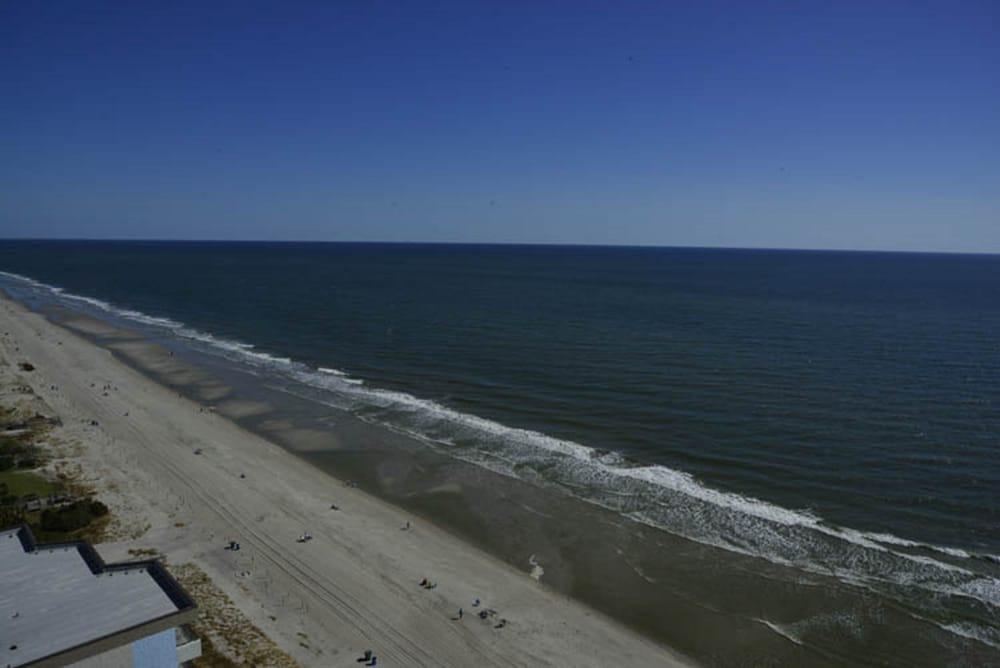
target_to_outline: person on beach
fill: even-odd
[[[458,619],[460,620],[463,618],[464,614],[464,612],[462,608],[460,607],[458,611]]]

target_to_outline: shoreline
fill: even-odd
[[[891,665],[936,665],[956,661],[993,662],[996,648],[989,598],[995,562],[976,562],[967,570],[943,562],[933,546],[872,545],[821,527],[766,521],[749,512],[739,516],[735,544],[692,539],[646,520],[620,501],[651,499],[631,489],[599,487],[612,495],[606,506],[600,498],[552,483],[536,465],[510,476],[441,442],[398,426],[378,411],[379,403],[358,406],[338,393],[287,370],[289,359],[250,352],[243,360],[241,342],[216,346],[214,333],[201,337],[160,331],[163,321],[182,328],[177,321],[159,319],[94,300],[23,279],[43,289],[5,286],[4,291],[30,315],[52,325],[56,332],[72,332],[103,354],[202,414],[228,420],[235,428],[275,446],[326,480],[320,495],[344,508],[341,490],[361,492],[418,526],[432,527],[523,579],[538,576],[544,589],[656,645],[677,659],[718,666],[744,662],[817,666],[875,662]],[[714,513],[724,508],[682,494],[679,498],[652,498],[657,509],[681,513],[681,522],[701,518],[715,527]],[[741,549],[740,535],[790,548],[808,548],[818,560],[771,560]],[[240,562],[210,575],[234,580],[236,597],[258,577],[273,586],[268,568]],[[326,657],[310,654],[310,634],[285,628],[284,647],[322,665]],[[275,601],[300,617],[310,609],[304,598],[287,596]],[[314,528],[307,521],[292,538]],[[505,665],[521,661],[502,654]],[[356,489],[342,486],[344,481],[356,481]],[[259,341],[246,332],[240,340]]]
[[[66,422],[81,431],[89,456],[106,463],[100,482],[131,490],[132,509],[116,507],[113,512],[146,518],[150,528],[137,540],[98,547],[108,557],[136,545],[157,549],[173,562],[188,560],[198,564],[266,634],[304,665],[347,662],[371,647],[384,665],[612,665],[688,665],[690,660],[552,589],[428,522],[337,480],[294,454],[179,395],[119,361],[107,351],[6,297],[0,303],[0,315],[20,350],[38,369],[28,381]],[[502,628],[473,617],[475,597],[509,623]],[[89,386],[97,378],[118,389],[106,398]],[[222,550],[229,539],[242,542],[240,554]],[[440,585],[425,592],[417,584],[425,576]],[[300,545],[294,539],[306,530],[316,539]],[[462,621],[451,620],[460,606],[468,613]],[[330,511],[330,497],[336,497],[340,510]],[[99,427],[77,426],[97,418]],[[399,530],[406,521],[414,522],[410,531]],[[11,360],[10,341],[3,341],[6,354]],[[306,650],[298,633],[310,639]],[[137,340],[135,346],[155,345]]]

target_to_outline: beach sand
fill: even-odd
[[[7,299],[0,300],[0,347],[7,365],[29,360],[36,369],[22,378],[63,419],[65,435],[81,442],[78,464],[97,489],[114,490],[103,496],[129,538],[98,546],[106,560],[128,559],[128,549],[150,548],[166,556],[169,563],[193,563],[206,572],[246,615],[284,650],[304,665],[353,665],[365,649],[373,649],[381,666],[610,666],[689,665],[685,658],[545,586],[526,574],[432,525],[334,478],[284,449],[138,373],[107,351]],[[233,414],[253,414],[254,404],[230,405]],[[137,339],[119,344],[136,349],[155,346]],[[486,621],[476,615],[482,608],[497,611]],[[418,586],[424,577],[438,585],[430,590]],[[223,549],[231,540],[241,543],[238,552]],[[296,539],[307,531],[314,539],[301,544]],[[206,386],[208,400],[223,399]],[[461,607],[465,618],[454,619]]]

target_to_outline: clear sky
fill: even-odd
[[[285,2],[45,2],[0,3],[0,237],[254,239],[580,243],[980,251],[1000,253],[1000,2],[984,2],[527,2],[383,2],[376,0]]]

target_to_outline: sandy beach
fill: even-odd
[[[383,666],[555,665],[560,666],[654,666],[687,664],[681,656],[551,589],[454,536],[329,476],[282,448],[140,374],[103,349],[5,298],[0,304],[0,348],[7,366],[29,359],[35,370],[19,375],[63,420],[63,437],[77,440],[81,447],[76,463],[110,506],[128,538],[98,546],[105,559],[128,559],[128,549],[151,549],[163,554],[170,563],[195,563],[280,647],[302,665],[352,665],[365,649],[372,649]],[[223,549],[231,540],[241,543],[239,552]],[[437,585],[431,590],[418,585],[425,577]],[[476,613],[485,609],[496,611],[483,621]],[[305,532],[314,537],[304,544],[296,541]]]

